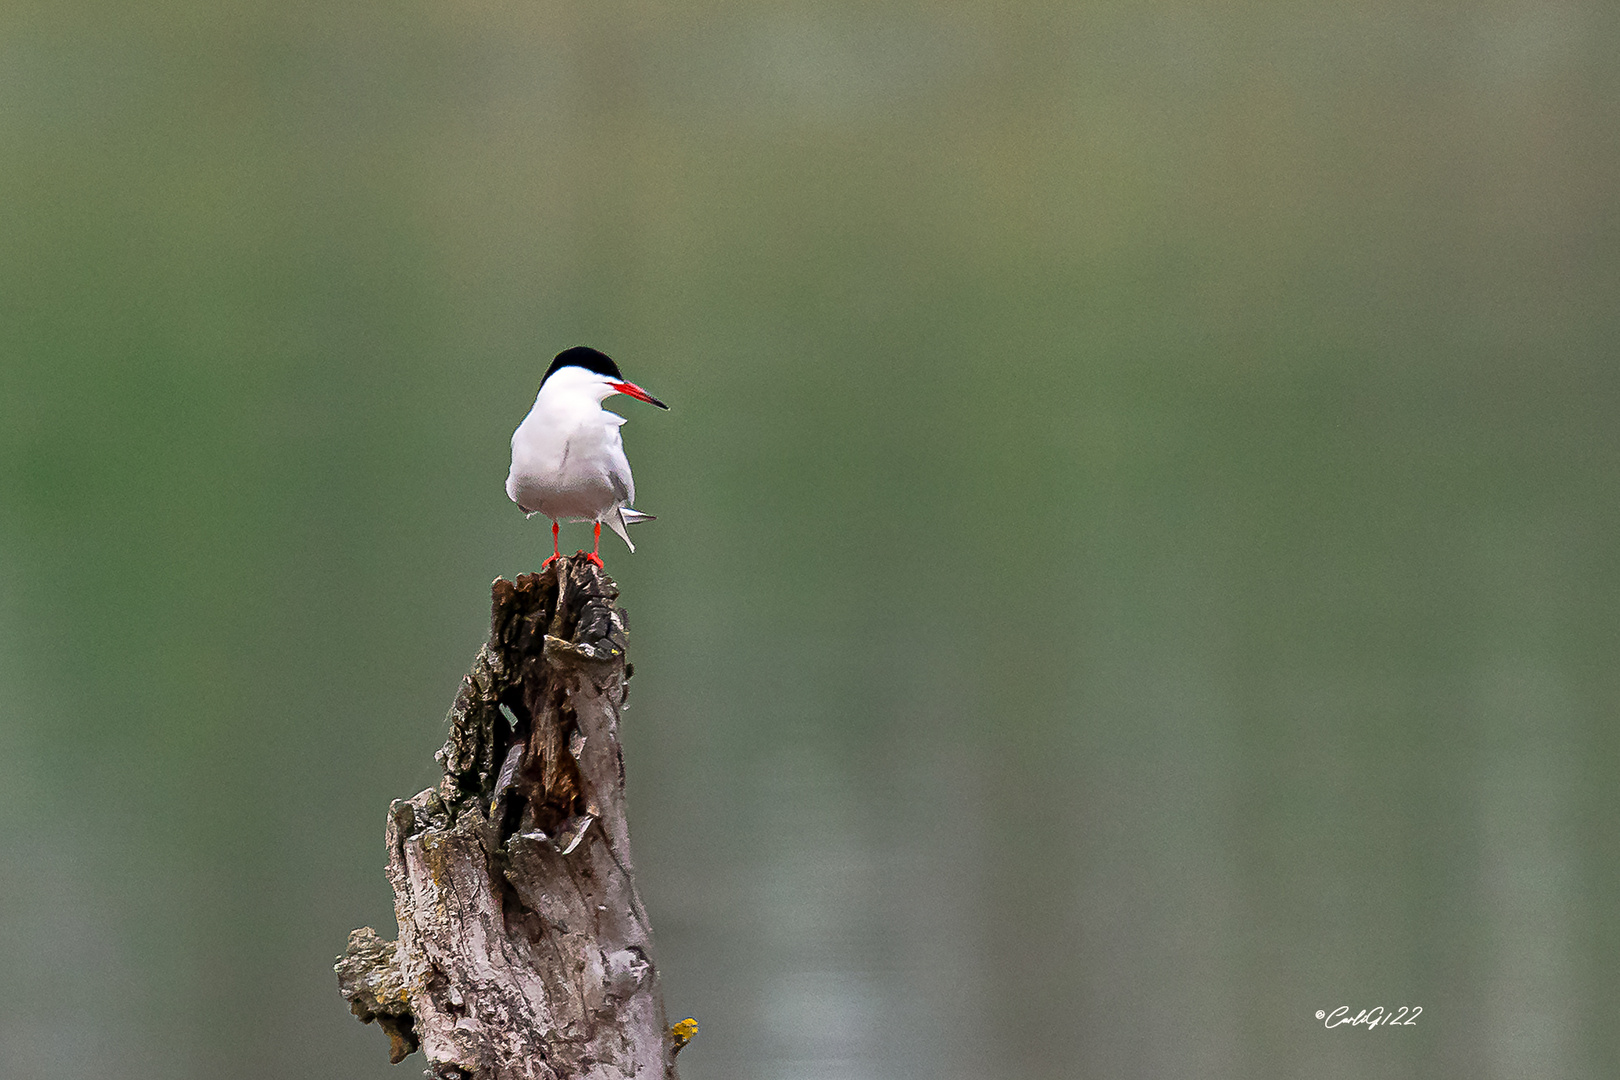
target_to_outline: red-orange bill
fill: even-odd
[[[627,382],[616,382],[610,384],[614,390],[666,410],[669,408],[666,404],[655,398],[635,384]]]

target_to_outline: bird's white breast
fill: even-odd
[[[507,493],[525,512],[538,512],[558,520],[596,520],[615,506],[633,502],[633,484],[618,428],[625,419],[601,408],[598,401],[576,393],[552,392],[549,380],[531,410],[513,434],[511,467],[506,486]]]

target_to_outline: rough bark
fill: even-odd
[[[632,667],[626,662],[626,625],[612,580],[580,555],[555,562],[543,572],[494,582],[491,638],[475,659],[449,715],[450,735],[437,757],[445,773],[438,787],[392,804],[387,822],[388,878],[394,892],[399,941],[385,943],[369,927],[354,931],[337,969],[341,991],[361,1021],[377,1020],[389,1036],[395,1063],[419,1047],[427,1056],[429,1077],[460,1080],[674,1080],[674,1049],[651,956],[651,930],[632,878],[618,724]]]

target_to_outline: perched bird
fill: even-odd
[[[505,485],[508,495],[526,515],[543,514],[551,519],[555,553],[543,566],[560,557],[559,521],[594,521],[596,546],[588,558],[600,568],[600,528],[605,521],[634,552],[626,525],[654,519],[633,509],[634,485],[619,429],[626,419],[601,407],[605,398],[622,393],[667,410],[668,406],[624,378],[613,360],[598,350],[581,346],[558,353],[543,377],[534,405],[513,434],[511,468]]]

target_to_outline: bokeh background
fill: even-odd
[[[687,1080],[1620,1076],[1619,666],[1620,9],[1599,0],[1371,0],[1365,3],[631,2],[6,2],[0,14],[0,1077],[144,1079],[416,1076],[338,998],[330,964],[355,925],[394,932],[381,843],[386,804],[432,783],[445,710],[486,629],[489,580],[536,568],[550,538],[506,502],[507,441],[553,352],[590,342],[675,408],[666,415],[620,398],[647,525],[635,556],[605,541],[632,617],[636,677],[625,727],[634,841],[672,1018],[695,1014],[703,1032],[681,1061]],[[1315,1010],[1419,1005],[1416,1027],[1324,1031]]]

